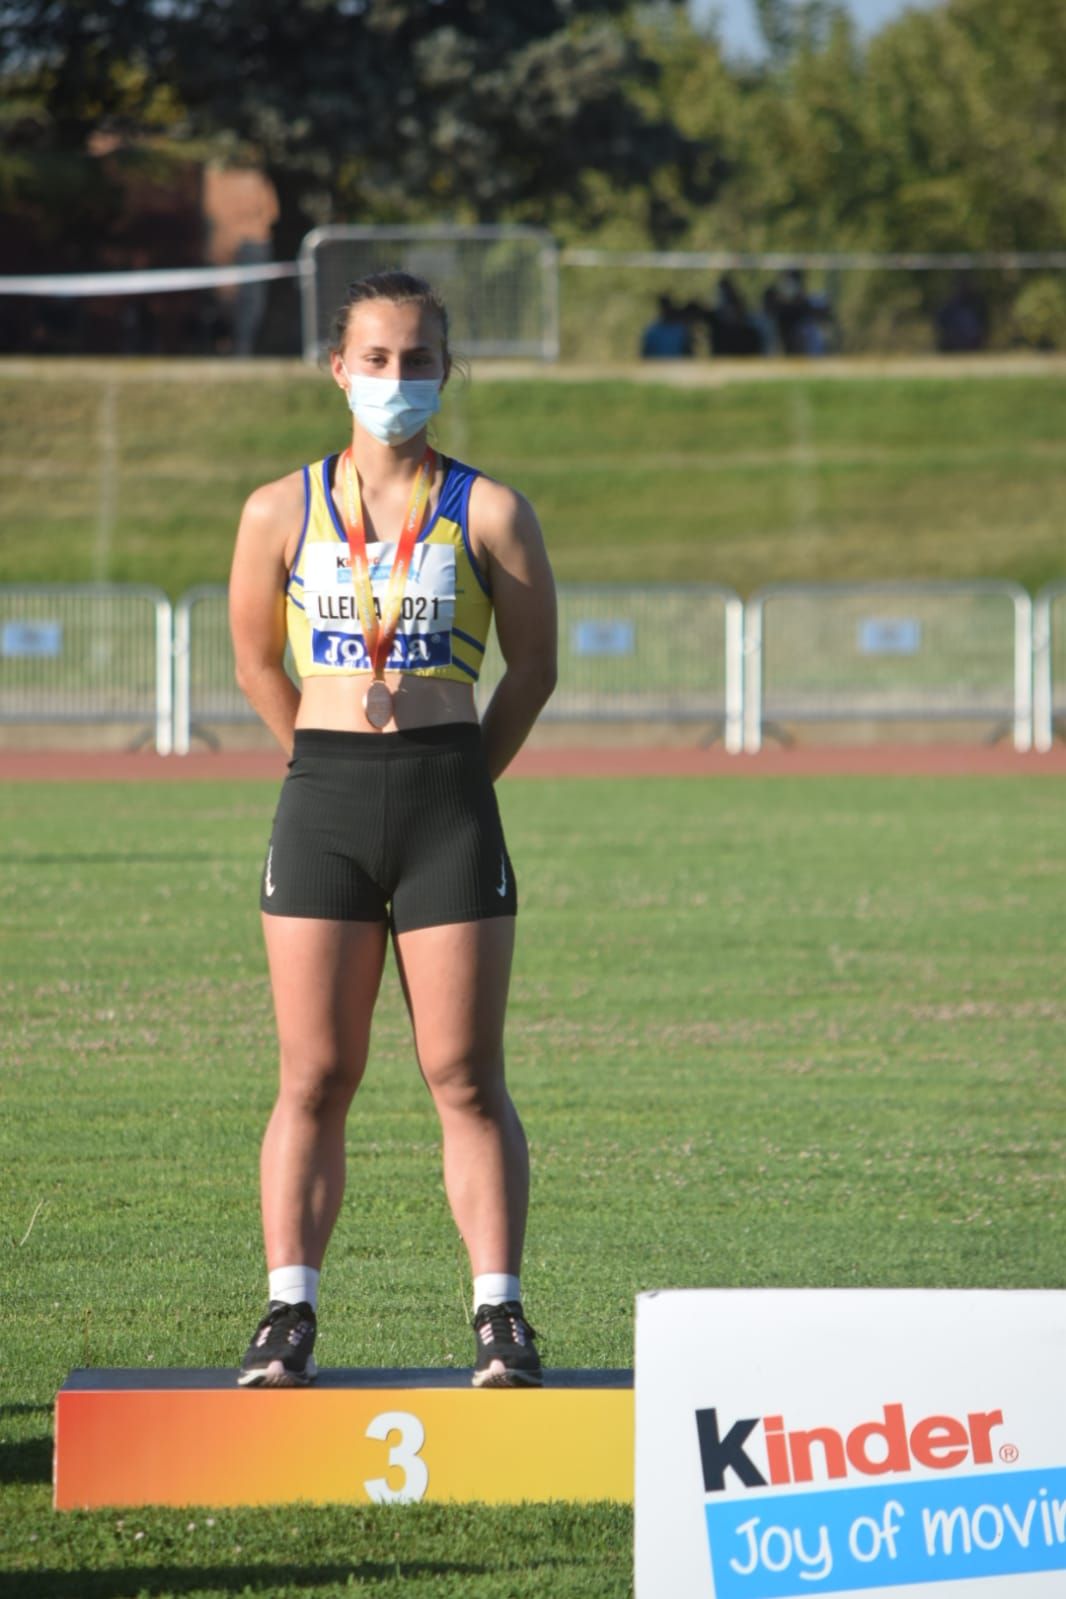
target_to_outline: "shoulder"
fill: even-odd
[[[265,529],[277,520],[286,519],[295,510],[302,512],[305,495],[305,469],[301,468],[282,477],[259,486],[248,496],[243,509],[242,520]]]
[[[533,533],[539,534],[539,526],[535,512],[529,500],[517,490],[479,472],[471,484],[469,507],[471,534],[477,542],[492,548],[498,541]]]
[[[551,569],[539,521],[530,501],[518,491],[489,477],[479,476],[472,487],[468,523],[470,546],[475,558],[486,572],[499,624],[502,608],[508,605],[508,595],[521,592],[527,600],[534,590],[547,597],[554,591]]]
[[[238,549],[253,548],[260,552],[274,554],[288,567],[298,543],[305,516],[306,500],[305,476],[307,469],[302,468],[254,489],[245,502],[241,515],[238,533]]]

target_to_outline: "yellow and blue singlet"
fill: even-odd
[[[468,528],[469,496],[478,470],[447,457],[441,457],[444,474],[437,506],[417,541],[406,585],[401,618],[386,668],[420,676],[471,683],[478,680],[492,617],[492,599],[486,576],[471,553]],[[299,543],[286,588],[286,621],[291,652],[300,678],[372,671],[355,600],[347,537],[331,491],[336,455],[304,467],[305,515]],[[395,543],[374,542],[366,546],[372,585],[379,612],[396,552]]]

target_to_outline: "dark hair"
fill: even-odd
[[[334,351],[341,351],[347,334],[352,311],[357,305],[374,300],[384,300],[397,305],[415,303],[432,310],[437,316],[441,324],[443,347],[446,368],[452,363],[448,345],[449,331],[449,317],[444,301],[426,280],[397,268],[369,274],[350,284],[344,300],[334,315],[330,348]]]

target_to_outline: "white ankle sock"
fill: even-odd
[[[483,1305],[493,1306],[522,1299],[519,1276],[502,1273],[486,1273],[474,1277],[473,1286],[474,1312]]]
[[[320,1271],[303,1265],[294,1265],[277,1268],[269,1272],[269,1300],[280,1301],[291,1305],[307,1303],[316,1311]]]

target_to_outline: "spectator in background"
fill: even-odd
[[[958,353],[978,351],[984,348],[987,340],[988,320],[986,303],[979,290],[968,276],[960,275],[955,281],[952,293],[936,313],[935,320],[937,347],[942,353]]]
[[[690,357],[693,353],[693,340],[690,319],[686,309],[676,305],[671,296],[665,294],[658,297],[658,316],[643,330],[640,355],[644,358],[667,358]]]
[[[210,264],[247,266],[269,263],[273,257],[272,232],[279,215],[277,192],[266,174],[251,166],[210,165],[204,170],[203,211],[207,234],[206,257]],[[267,307],[268,287],[262,280],[216,291],[223,325],[218,335],[235,356],[252,356]]]
[[[730,276],[726,273],[718,282],[714,304],[708,316],[711,353],[720,356],[748,356],[762,353],[763,341],[758,327],[750,312],[746,301]]]
[[[808,292],[803,271],[794,268],[786,271],[778,281],[767,289],[763,299],[764,312],[775,328],[779,350],[786,355],[822,356],[829,353],[833,313],[826,295]]]

